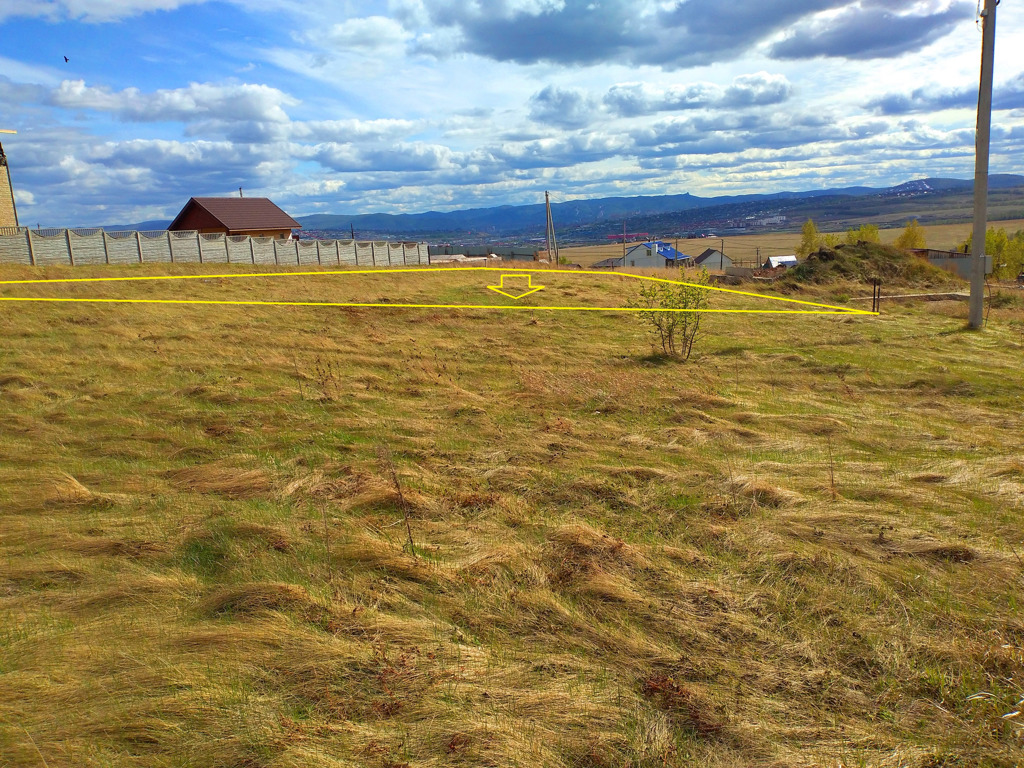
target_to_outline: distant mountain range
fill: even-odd
[[[973,189],[973,180],[926,178],[886,188],[859,186],[806,191],[709,197],[705,198],[688,194],[653,196],[613,197],[552,204],[553,217],[558,228],[576,229],[589,226],[634,220],[640,221],[669,214],[714,209],[715,217],[726,218],[734,205],[736,215],[750,211],[752,203],[762,203],[767,211],[774,203],[783,208],[792,208],[795,202],[825,197],[846,198],[900,198],[968,192]],[[318,214],[296,218],[306,230],[341,232],[354,228],[358,238],[371,232],[375,235],[423,235],[437,233],[467,233],[507,236],[538,231],[543,232],[545,217],[544,204],[534,204],[411,214]],[[996,174],[990,177],[990,191],[1024,187],[1024,175]],[[154,230],[165,228],[171,222],[158,220],[128,225],[108,226],[108,230],[129,229]]]

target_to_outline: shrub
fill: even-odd
[[[651,335],[652,347],[657,351],[659,344],[663,354],[680,357],[684,361],[688,360],[698,337],[702,315],[700,311],[708,306],[709,286],[709,276],[707,270],[703,269],[690,281],[679,283],[655,283],[645,282],[630,301],[630,307],[642,309],[637,314],[639,321],[647,327]]]

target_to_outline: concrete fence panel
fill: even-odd
[[[107,263],[114,264],[131,264],[140,262],[140,252],[139,243],[135,232],[131,231],[107,233],[102,234],[106,248]]]
[[[228,259],[228,255],[226,243],[226,237],[222,234],[200,234],[197,241],[201,251],[201,261],[204,263],[227,263]]]
[[[6,235],[0,235],[0,262],[9,263],[27,265],[31,265],[32,261],[28,246],[28,232],[22,234]]]
[[[275,256],[274,243],[273,239],[269,237],[257,237],[251,239],[251,246],[253,254],[253,263],[260,264],[276,265],[277,263]]]
[[[255,263],[254,256],[254,251],[250,244],[251,237],[246,236],[228,236],[226,239],[226,245],[229,263],[246,263],[251,264]]]
[[[165,231],[136,232],[142,255],[141,262],[167,263],[171,261],[169,241],[168,237],[169,233]]]
[[[108,260],[102,233],[100,230],[66,230],[65,236],[68,253],[63,256],[63,264],[72,262],[76,265],[106,264]]]
[[[363,267],[370,267],[377,266],[375,248],[373,242],[358,242],[355,244],[356,252],[356,258],[358,266]]]
[[[318,266],[320,263],[317,241],[313,240],[301,240],[296,242],[297,256],[297,260],[300,265],[307,266]]]
[[[65,230],[57,234],[40,234],[30,231],[28,236],[31,247],[31,251],[34,256],[34,261],[37,266],[66,265],[73,263],[69,256],[68,241],[68,235]]]
[[[125,231],[104,232],[98,229],[50,229],[0,233],[0,262],[38,266],[155,263],[232,263],[289,266],[348,266],[364,268],[394,268],[429,264],[427,249],[423,243],[378,241],[360,242],[349,240],[284,240],[267,237],[229,236],[192,232],[149,231],[145,232]]]
[[[176,263],[198,263],[202,261],[198,238],[196,232],[170,232],[169,242],[171,251],[171,260]]]
[[[357,257],[356,245],[355,241],[350,240],[348,241],[336,241],[339,254],[339,260],[342,265],[353,266],[358,266]]]

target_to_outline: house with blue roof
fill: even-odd
[[[652,241],[637,245],[626,252],[624,259],[624,266],[651,268],[669,268],[685,266],[692,266],[694,258],[679,252],[668,243],[661,241]]]

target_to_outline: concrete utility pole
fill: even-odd
[[[976,165],[974,195],[974,220],[972,240],[972,255],[969,312],[969,328],[980,329],[984,323],[985,243],[987,224],[987,204],[994,56],[996,24],[996,9],[1000,0],[985,0],[981,17],[983,38],[976,138]]]

